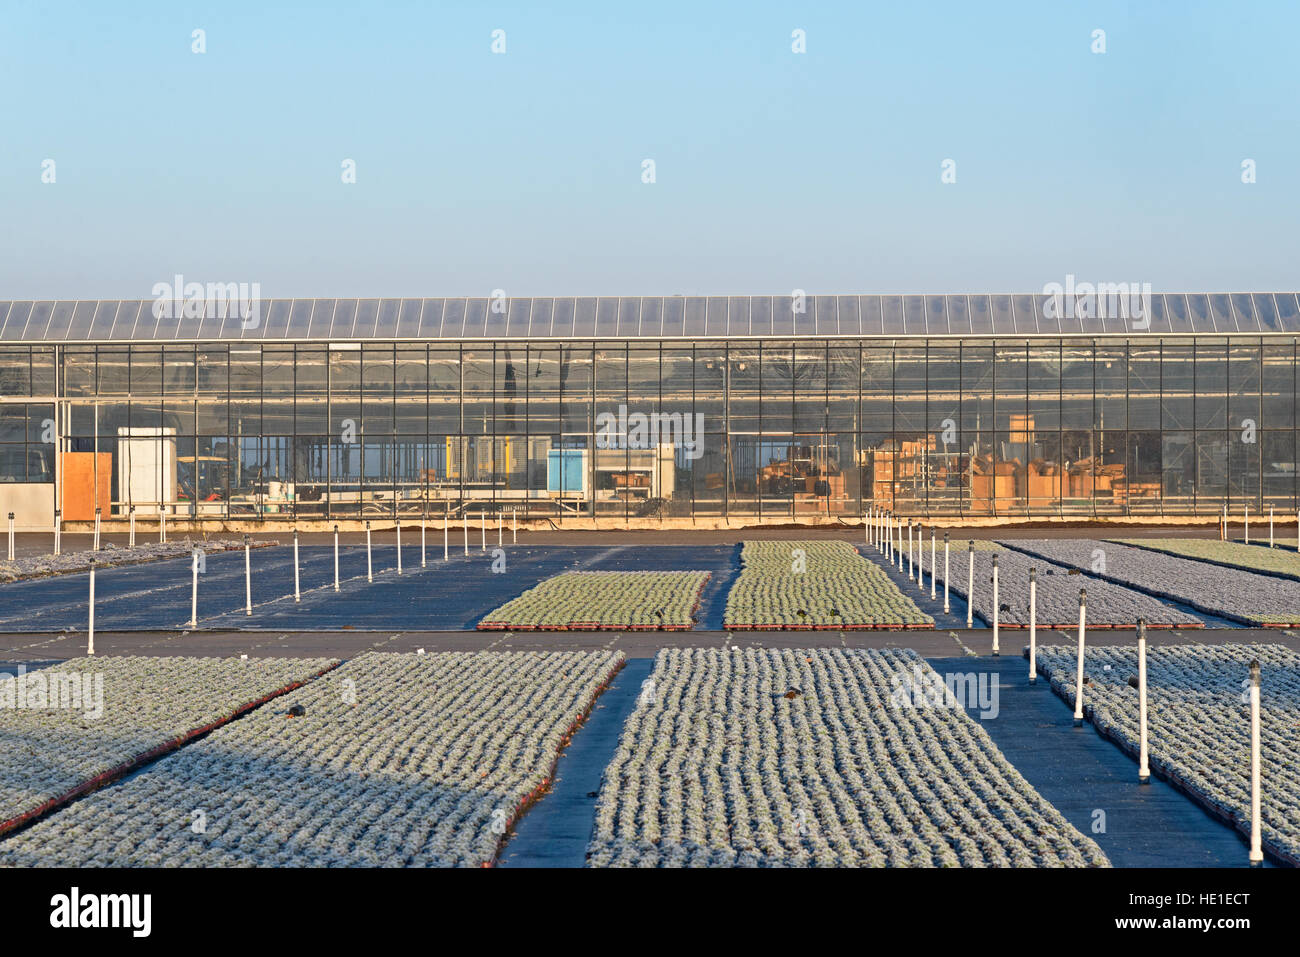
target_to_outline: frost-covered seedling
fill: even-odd
[[[1106,866],[1104,853],[1033,790],[962,707],[919,706],[906,691],[917,674],[934,674],[913,651],[730,649],[665,649],[658,654],[651,679],[655,693],[642,696],[625,725],[615,757],[604,773],[588,860],[592,866]]]
[[[1144,548],[1186,558],[1258,572],[1300,579],[1300,554],[1295,553],[1294,544],[1289,548],[1267,548],[1230,541],[1191,539],[1121,539],[1119,543],[1139,548]]]
[[[685,630],[690,628],[699,597],[711,573],[700,571],[609,572],[595,571],[566,573],[549,578],[488,614],[479,624],[479,629],[514,630],[600,628]]]
[[[1250,711],[1245,693],[1251,660],[1261,662],[1261,823],[1264,843],[1293,861],[1300,862],[1300,730],[1300,653],[1281,645],[1227,644],[1151,647],[1147,651],[1149,761],[1152,769],[1192,790],[1245,833],[1249,833],[1250,769]],[[1119,741],[1131,754],[1136,755],[1139,741],[1137,681],[1129,682],[1138,669],[1136,648],[1098,646],[1085,652],[1085,707],[1099,731]],[[1038,650],[1039,668],[1062,698],[1073,704],[1077,652],[1073,647],[1051,646]]]
[[[313,682],[155,763],[142,773],[96,793],[0,843],[0,865],[121,866],[476,866],[493,862],[508,826],[551,777],[558,752],[624,657],[613,652],[482,653],[363,654]],[[191,827],[193,808],[203,808],[206,823],[199,834]]]
[[[1089,569],[1095,549],[1105,549],[1106,567],[1102,577],[1117,583],[1179,601],[1197,610],[1249,624],[1283,625],[1300,623],[1300,582],[1217,565],[1125,545],[1087,540],[1017,540],[1004,542],[1008,547],[1041,556],[1056,564]]]
[[[112,542],[103,542],[99,551],[64,551],[57,555],[48,554],[19,557],[14,560],[0,559],[0,583],[25,579],[87,571],[90,565],[90,558],[94,557],[97,570],[107,566],[139,563],[190,556],[197,543],[185,540],[181,541],[143,543],[132,547],[115,546]],[[207,540],[200,544],[208,554],[242,547],[241,543],[231,540]],[[277,544],[274,542],[261,542],[258,547]]]
[[[0,679],[0,834],[49,805],[59,803],[79,788],[130,763],[134,759],[232,716],[243,708],[313,676],[338,663],[333,659],[122,657],[77,658],[51,667]]]
[[[878,627],[933,626],[933,618],[923,613],[911,599],[902,593],[878,565],[864,557],[849,543],[830,541],[749,541],[742,546],[742,569],[728,596],[723,622],[730,628],[791,628],[846,629]]]

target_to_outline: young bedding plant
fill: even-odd
[[[1223,566],[1113,542],[1071,539],[1067,540],[1007,540],[1002,543],[1008,548],[1041,557],[1060,566],[1079,568],[1121,585],[1177,601],[1201,612],[1256,626],[1285,627],[1300,624],[1300,582]]]
[[[725,626],[734,629],[839,629],[933,627],[934,621],[895,585],[878,565],[862,556],[850,543],[834,541],[747,541],[742,547],[742,570],[729,592],[724,618]]]
[[[0,866],[485,866],[494,862],[514,820],[547,788],[559,753],[624,659],[620,652],[443,652],[425,655],[365,653],[284,698],[267,705],[160,760],[137,775],[99,791],[0,842]]]
[[[572,630],[577,629],[690,630],[703,588],[710,577],[710,572],[697,571],[612,572],[586,571],[564,573],[545,580],[485,616],[477,627],[482,630]]]
[[[127,657],[76,658],[56,665],[0,678],[0,835],[123,773],[141,761],[165,751],[267,699],[307,681],[338,664],[335,659]]]
[[[1281,645],[1227,644],[1150,647],[1147,652],[1149,761],[1153,771],[1193,794],[1200,802],[1248,836],[1250,832],[1250,712],[1245,686],[1252,659],[1261,663],[1261,829],[1264,846],[1290,862],[1300,865],[1300,767],[1294,758],[1300,751],[1300,653]],[[1099,731],[1135,757],[1138,750],[1138,691],[1128,683],[1138,672],[1135,648],[1100,646],[1085,651],[1085,713]],[[1049,646],[1038,649],[1037,664],[1057,694],[1074,704],[1078,649],[1068,646]]]
[[[588,861],[591,867],[753,866],[1109,866],[1105,854],[1031,787],[958,702],[914,693],[940,677],[912,650],[785,649],[662,649],[603,778]]]
[[[1300,580],[1300,556],[1291,545],[1290,549],[1262,547],[1239,542],[1195,539],[1115,539],[1116,543],[1225,566]]]

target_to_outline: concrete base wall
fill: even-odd
[[[55,500],[53,483],[0,483],[0,534],[7,528],[8,513],[13,512],[15,516],[16,531],[53,531]]]

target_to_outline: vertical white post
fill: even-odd
[[[943,609],[945,614],[950,613],[949,587],[950,569],[950,556],[949,533],[945,532],[944,546],[945,570],[944,593],[944,600]]]
[[[863,519],[864,525],[864,545],[870,545],[870,507],[864,513]]]
[[[974,567],[975,557],[973,540],[969,540],[968,549],[968,578],[967,601],[967,616],[966,627],[969,629],[973,628],[974,584]]]
[[[15,560],[15,512],[8,512],[8,543],[7,556],[9,561]]]
[[[1138,666],[1139,728],[1139,784],[1150,784],[1148,731],[1147,663],[1146,658],[1146,623],[1144,618],[1139,618],[1137,624]]]
[[[246,615],[251,616],[252,612],[251,593],[251,556],[250,539],[248,535],[244,535],[246,594]]]
[[[481,547],[481,551],[486,551],[486,519],[485,512],[480,512]]]
[[[907,522],[908,542],[907,561],[908,581],[915,581],[915,575],[913,549],[913,523]]]
[[[998,556],[995,551],[992,556],[992,598],[993,620],[993,639],[992,656],[1000,656],[999,639],[1000,608],[999,603],[998,578]]]
[[[1086,614],[1086,588],[1080,588],[1076,688],[1076,699],[1073,720],[1074,727],[1081,728],[1084,720],[1083,699]]]
[[[897,540],[895,550],[898,570],[901,574],[904,570],[904,554],[902,546],[903,542],[903,520],[900,518],[897,523]]]
[[[1270,504],[1269,511],[1269,547],[1271,550],[1274,546],[1274,506]]]
[[[517,544],[517,509],[512,508],[512,544]]]
[[[937,596],[936,571],[937,544],[936,535],[936,531],[932,527],[931,542],[931,574],[930,582],[931,584],[930,595],[931,601],[936,600]]]
[[[101,516],[102,510],[100,507],[96,507],[94,515],[94,530],[92,550],[97,552],[100,548]]]
[[[1244,543],[1249,545],[1249,510],[1248,505],[1243,505],[1243,527]]]
[[[53,554],[58,557],[61,552],[61,544],[60,540],[61,532],[61,511],[56,509],[54,513],[54,535]]]
[[[464,555],[469,556],[469,523],[468,514],[466,511],[463,521],[464,549]]]
[[[400,576],[403,572],[400,534],[401,528],[400,518],[396,524],[395,530],[396,534],[397,569],[397,574]]]
[[[194,630],[197,626],[197,603],[199,560],[200,551],[197,547],[192,550],[192,591],[190,628]]]
[[[293,531],[294,571],[294,598],[295,602],[300,602],[300,580],[299,557],[299,542],[298,531],[295,527]]]
[[[373,582],[372,548],[371,535],[371,524],[368,519],[365,523],[367,558],[367,576],[368,582]]]
[[[421,522],[421,568],[427,567],[426,546],[427,512]]]
[[[135,548],[135,506],[131,505],[128,510],[129,520],[129,548]]]
[[[498,520],[497,524],[498,538],[498,548],[503,545],[503,513],[498,509]]]
[[[166,543],[166,515],[165,506],[160,506],[159,517],[159,543]]]
[[[444,549],[443,562],[449,560],[449,536],[448,513],[445,507],[444,512],[443,533],[444,531]]]
[[[334,539],[334,582],[333,591],[339,592],[339,527],[337,523],[333,525]]]
[[[95,607],[95,557],[91,556],[89,562],[89,587],[88,610],[88,641],[87,656],[94,656],[94,629]]]
[[[1036,568],[1031,567],[1029,571],[1029,640],[1028,683],[1036,684]]]
[[[1256,659],[1250,666],[1251,754],[1250,762],[1251,772],[1251,827],[1249,861],[1252,867],[1261,866],[1263,862],[1261,824],[1261,752],[1260,713],[1261,706],[1260,665]]]

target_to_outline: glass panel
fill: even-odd
[[[528,338],[530,326],[530,315],[535,301],[530,298],[516,298],[510,300],[506,326],[506,337],[519,339]]]
[[[1226,294],[1214,294],[1209,297],[1210,308],[1213,319],[1213,331],[1223,333],[1237,331],[1237,327],[1233,316],[1229,299]]]
[[[949,326],[945,308],[945,296],[930,296],[925,299],[927,331],[929,335],[949,335]]]
[[[0,302],[0,338],[3,338],[3,332],[7,319],[8,314],[12,306],[11,301]]]
[[[857,336],[861,334],[861,326],[858,297],[854,296],[839,296],[838,303],[839,335],[844,336]]]
[[[992,295],[991,300],[991,312],[993,333],[1000,335],[1011,335],[1015,333],[1015,328],[1011,312],[1010,295]]]
[[[0,339],[7,341],[21,340],[34,303],[28,301],[16,301],[11,308],[9,316],[3,329],[0,333]]]
[[[293,301],[288,321],[287,329],[284,337],[294,339],[307,339],[310,334],[311,323],[314,300],[310,299],[297,299]],[[268,325],[266,338],[272,338],[272,332]]]
[[[423,299],[422,305],[421,322],[418,335],[422,338],[428,339],[440,337],[443,318],[444,299],[439,298]]]
[[[710,336],[727,336],[728,308],[728,300],[724,297],[710,297],[707,302],[706,333]]]
[[[1255,293],[1253,297],[1256,315],[1262,332],[1279,332],[1283,331],[1274,302],[1274,298],[1271,294]]]
[[[663,336],[680,336],[684,334],[684,316],[685,298],[678,296],[665,298],[663,306]]]
[[[78,304],[74,301],[63,300],[57,302],[52,317],[42,338],[48,341],[62,341],[66,336],[75,309]]]
[[[118,340],[132,338],[137,317],[140,311],[148,311],[152,303],[137,301],[123,301],[120,306],[114,320],[110,338]]]
[[[859,296],[858,301],[858,311],[862,335],[880,335],[882,331],[880,298],[876,296]]]
[[[484,332],[484,337],[496,339],[503,337],[507,328],[508,312],[508,301],[501,299],[494,298],[485,301],[486,305]]]
[[[110,337],[114,318],[120,305],[119,301],[100,301],[98,305],[89,330],[86,337],[90,339],[106,339]]]
[[[598,300],[596,317],[595,334],[600,337],[613,337],[616,333],[617,327],[618,299],[602,298]]]
[[[1135,311],[1128,295],[1110,295],[1109,293],[1104,296],[1098,293],[1099,311],[1103,332],[1109,334],[1125,334],[1132,331],[1132,321],[1131,317]]]
[[[973,335],[985,335],[993,333],[993,327],[989,299],[988,295],[973,295],[968,297],[968,301],[970,313],[971,331]]]
[[[815,334],[821,336],[834,336],[839,334],[837,307],[837,298],[830,296],[815,296],[812,301],[814,310],[814,326]]]
[[[924,297],[920,296],[905,296],[904,301],[904,313],[906,333],[910,336],[917,335],[925,335],[927,331],[926,325]]]
[[[1014,295],[1012,299],[1013,318],[1015,330],[1018,335],[1030,335],[1035,334],[1039,331],[1036,310],[1035,297],[1027,295]]]
[[[353,339],[366,339],[373,338],[379,311],[380,301],[376,299],[358,300],[355,320],[349,337]]]
[[[329,337],[333,340],[347,339],[351,337],[359,302],[353,299],[342,299],[337,301],[332,319]]]
[[[793,312],[793,302],[790,296],[782,296],[772,298],[772,311],[773,321],[772,334],[777,336],[793,335],[795,328],[795,316]]]
[[[467,301],[463,299],[447,299],[444,303],[444,308],[440,336],[445,339],[454,339],[459,338],[463,335]]]
[[[1194,332],[1185,294],[1167,294],[1164,298],[1170,321],[1171,330],[1174,334],[1189,333]]]
[[[332,299],[317,299],[313,301],[309,327],[306,334],[306,338],[319,341],[329,339],[332,327],[332,320],[336,302]]]
[[[175,325],[179,321],[178,317],[183,307],[183,301],[144,301],[137,317],[134,330],[129,337],[135,340],[146,340],[153,339],[159,326]]]
[[[576,301],[571,298],[554,299],[551,337],[572,337],[576,315]]]
[[[1191,331],[1198,333],[1213,333],[1215,329],[1210,313],[1210,305],[1207,297],[1202,294],[1187,294],[1186,298],[1191,326]]]
[[[738,296],[730,298],[728,306],[728,335],[741,336],[749,335],[750,323],[749,311],[750,307],[749,297]]]
[[[1153,294],[1150,299],[1149,332],[1156,334],[1167,334],[1171,332],[1170,319],[1167,309],[1164,296],[1160,294]]]
[[[1232,294],[1230,298],[1237,321],[1237,328],[1239,332],[1259,332],[1260,325],[1253,308],[1250,294]]]
[[[195,339],[219,339],[227,308],[228,310],[231,304],[218,302],[213,312],[200,319],[194,335]],[[120,309],[118,319],[119,324],[123,313]],[[145,302],[144,307],[148,308],[149,304]],[[123,308],[128,304],[123,303]]]
[[[591,338],[595,334],[597,313],[597,299],[588,297],[575,300],[575,310],[572,336]]]
[[[291,312],[294,306],[293,301],[282,299],[263,301],[262,306],[261,322],[264,327],[264,338],[271,339],[284,339],[288,331]],[[310,300],[301,300],[310,307]]]
[[[373,338],[390,338],[396,335],[400,310],[400,301],[395,299],[383,299],[380,303],[375,327],[373,333]]]
[[[645,337],[657,337],[661,335],[663,319],[662,312],[662,299],[658,297],[646,297],[641,299],[640,312],[640,336]]]
[[[1278,309],[1279,321],[1282,330],[1288,332],[1300,332],[1300,304],[1295,293],[1277,293],[1273,297]]]
[[[99,302],[92,300],[78,302],[65,338],[71,340],[82,340],[88,337],[92,321]]]
[[[639,334],[640,314],[640,298],[623,298],[618,303],[617,335],[621,337],[634,337]]]
[[[769,336],[772,331],[772,301],[770,297],[762,296],[750,297],[749,316],[749,335],[756,336]]]
[[[970,318],[966,296],[947,296],[946,301],[947,320],[950,333],[954,335],[967,335],[971,333]]]
[[[401,303],[398,326],[396,336],[400,338],[413,339],[420,335],[421,321],[421,312],[424,300],[418,299],[404,299]]]
[[[551,335],[553,304],[553,300],[547,298],[531,299],[531,311],[527,335],[534,337],[547,337]]]
[[[883,334],[887,336],[900,336],[905,334],[905,328],[903,318],[903,306],[902,299],[897,296],[882,296]]]
[[[684,325],[684,335],[691,337],[701,337],[705,335],[705,320],[706,300],[698,297],[688,297],[686,301]]]

